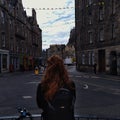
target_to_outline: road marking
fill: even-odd
[[[25,99],[29,99],[33,97],[32,96],[21,96]]]
[[[120,80],[119,79],[110,77],[103,77],[105,78],[101,77],[99,77],[110,81],[119,82]]]
[[[83,87],[83,89],[88,89],[88,85],[86,84],[84,84]]]
[[[27,82],[26,84],[36,84],[37,83],[37,84],[41,82]]]
[[[96,76],[95,76],[91,76],[91,78],[101,78]]]

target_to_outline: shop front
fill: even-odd
[[[9,51],[8,50],[4,50],[0,49],[0,71],[1,73],[5,72],[9,72]]]
[[[9,71],[11,72],[20,70],[19,69],[19,59],[18,54],[14,53],[10,53],[10,60]]]

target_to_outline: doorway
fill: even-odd
[[[105,50],[99,50],[98,53],[98,71],[101,72],[105,72]]]
[[[117,75],[117,55],[116,51],[111,51],[110,54],[110,74],[115,75]]]

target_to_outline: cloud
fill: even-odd
[[[23,4],[25,8],[29,7],[34,8],[45,8],[45,10],[36,10],[37,14],[37,21],[39,25],[39,26],[42,30],[43,49],[45,49],[49,48],[49,45],[52,44],[67,44],[69,38],[70,32],[70,31],[75,25],[74,21],[75,17],[74,8],[74,0],[49,0],[51,1],[45,0],[34,0],[34,3],[33,0],[23,0]],[[27,14],[31,15],[31,10],[29,10],[25,9],[27,10]],[[49,10],[46,9],[48,8]]]

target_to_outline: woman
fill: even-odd
[[[45,72],[45,74],[42,79],[40,84],[38,86],[37,90],[37,94],[36,98],[38,107],[43,110],[43,111],[42,115],[44,120],[54,120],[54,118],[50,118],[55,116],[49,115],[47,113],[50,101],[52,101],[54,98],[56,94],[59,90],[61,88],[65,88],[69,90],[74,97],[74,101],[75,103],[76,93],[75,86],[74,82],[70,80],[66,69],[64,65],[64,63],[62,59],[62,57],[61,59],[58,55],[54,55],[50,57],[47,62],[47,66]],[[69,115],[69,120],[74,120],[74,105],[73,108],[70,113],[72,115]],[[65,115],[61,114],[63,115],[58,116],[57,120],[61,119],[64,120],[65,120]],[[69,104],[69,101],[68,102]]]

